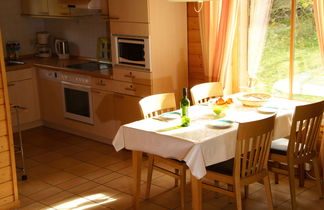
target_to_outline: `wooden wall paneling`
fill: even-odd
[[[9,137],[5,136],[1,136],[0,139],[0,152],[8,151],[9,149],[8,141],[7,138]]]
[[[202,52],[200,35],[199,22],[198,14],[194,9],[196,3],[192,2],[193,3],[187,3],[187,20],[188,24],[187,28],[188,36],[188,70],[189,88],[190,88],[195,85],[198,84],[206,82],[204,72],[203,65]]]
[[[10,169],[10,180],[6,182],[0,184],[0,209],[10,209],[18,207],[19,203],[18,195],[17,180],[15,158],[15,154],[13,140],[11,116],[9,100],[7,84],[6,72],[5,68],[2,41],[1,30],[0,32],[0,88],[0,103],[1,115],[2,115],[0,123],[0,140],[3,141],[0,145],[1,152],[0,153],[0,174],[5,177],[8,175],[7,168],[9,165]]]

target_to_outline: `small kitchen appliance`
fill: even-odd
[[[37,40],[36,55],[38,57],[50,57],[52,53],[51,50],[51,49],[48,43],[49,38],[50,34],[47,32],[38,32],[36,35]]]
[[[19,58],[20,43],[15,41],[9,41],[7,42],[6,43],[7,59],[9,62],[12,61],[17,61]]]
[[[59,58],[60,59],[69,59],[69,50],[68,41],[66,40],[60,39],[56,39],[54,44],[55,46],[55,51]]]
[[[113,65],[124,66],[141,69],[145,71],[150,71],[150,54],[149,39],[148,37],[128,36],[122,36],[113,34],[111,39],[112,51],[112,61]]]

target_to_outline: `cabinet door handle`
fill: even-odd
[[[130,74],[127,74],[123,76],[129,78],[134,79],[135,77],[135,76]]]
[[[112,20],[119,20],[121,18],[117,17],[111,17],[111,16],[107,19]]]
[[[103,92],[96,90],[92,90],[92,92],[98,94],[102,95],[103,93]]]
[[[136,91],[136,88],[134,88],[126,87],[125,90],[132,91]]]
[[[15,86],[15,83],[8,83],[7,87],[8,85],[8,87]]]

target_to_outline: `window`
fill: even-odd
[[[324,99],[324,69],[321,63],[321,59],[317,37],[316,29],[313,10],[313,0],[272,0],[272,4],[270,12],[269,24],[267,30],[265,43],[263,48],[261,61],[256,73],[255,90],[270,93],[277,96],[287,97],[292,96],[293,99],[313,101]],[[295,37],[294,42],[291,42],[291,17],[292,11],[291,7],[292,1],[296,1]],[[295,56],[293,57],[294,67],[293,72],[290,66],[290,50],[291,44],[294,44]],[[292,79],[292,89],[290,86],[290,79]],[[290,76],[290,72],[294,73]],[[252,2],[255,0],[248,0]]]

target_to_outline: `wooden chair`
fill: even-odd
[[[175,186],[178,186],[178,180],[180,180],[180,195],[181,209],[184,209],[185,202],[185,198],[184,194],[185,192],[186,176],[186,169],[188,168],[184,161],[180,161],[173,159],[164,158],[156,155],[148,154],[149,159],[148,160],[148,168],[147,183],[147,187],[145,196],[148,200],[149,197],[152,178],[153,168],[161,172],[171,176],[175,178]],[[154,117],[166,112],[172,111],[176,109],[175,97],[174,93],[165,93],[163,94],[158,94],[146,97],[139,101],[142,111],[143,116],[145,119]],[[174,171],[171,171],[159,165],[156,165],[157,162],[163,163],[172,168],[174,168]]]
[[[199,84],[191,88],[191,94],[192,100],[194,104],[198,104],[207,102],[210,98],[214,98],[218,97],[223,96],[223,88],[221,83],[219,82],[208,82],[210,83],[205,83]]]
[[[278,139],[273,141],[271,146],[269,162],[271,171],[275,172],[275,183],[278,183],[278,173],[288,175],[289,179],[292,209],[296,209],[296,203],[294,175],[295,165],[299,166],[301,173],[303,173],[305,163],[310,163],[312,160],[313,165],[320,197],[323,197],[323,195],[320,178],[319,165],[317,157],[316,144],[317,139],[320,129],[324,107],[324,99],[323,101],[315,103],[299,106],[296,107],[292,122],[290,133],[291,135],[287,138]],[[300,179],[300,185],[303,186],[303,179]]]
[[[261,120],[251,122],[241,123],[239,124],[236,144],[235,158],[213,165],[207,167],[207,175],[203,178],[202,187],[229,196],[236,197],[237,209],[242,210],[241,187],[244,186],[247,194],[248,185],[257,181],[264,184],[268,202],[269,209],[273,209],[272,196],[270,186],[269,173],[267,167],[269,153],[274,127],[275,115]],[[226,188],[221,187],[217,184],[214,184],[219,182],[226,183],[228,187]],[[211,180],[215,183],[205,181]]]

